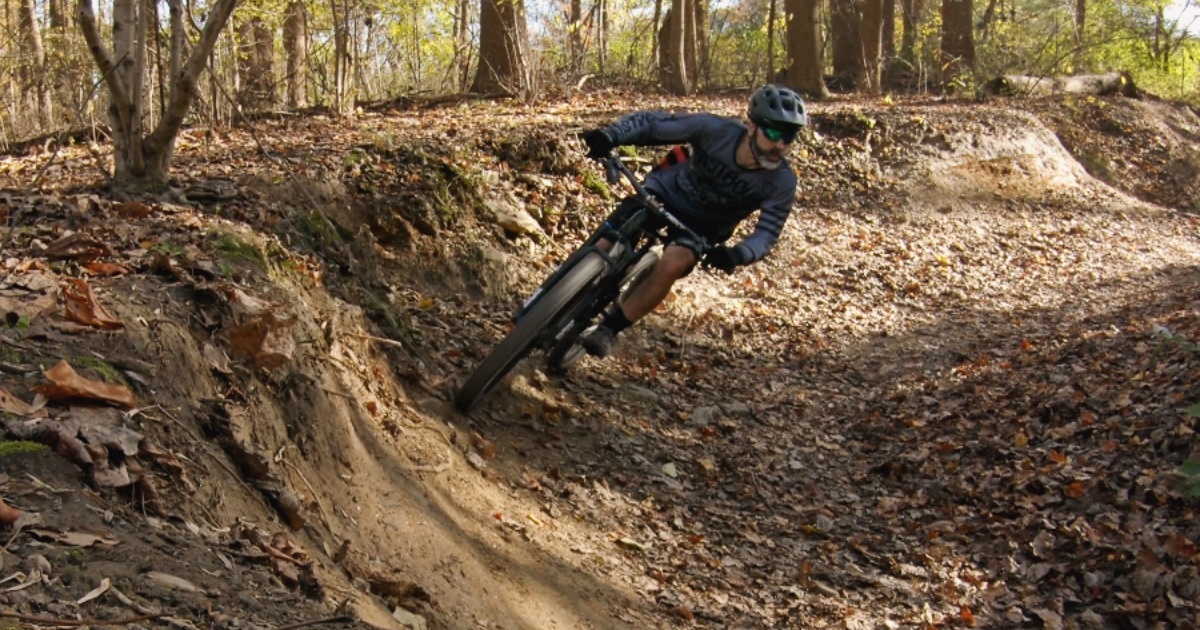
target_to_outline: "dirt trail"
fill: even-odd
[[[121,424],[184,459],[182,468],[151,467],[162,515],[110,488],[86,489],[50,455],[5,456],[4,498],[62,531],[101,531],[119,543],[75,548],[22,532],[0,558],[28,574],[40,553],[53,580],[0,594],[0,606],[30,615],[114,619],[145,609],[199,626],[274,627],[345,613],[369,626],[399,628],[920,627],[935,625],[1102,627],[1107,622],[1194,624],[1199,532],[1166,473],[1196,448],[1185,407],[1198,399],[1195,354],[1163,343],[1157,325],[1186,340],[1200,338],[1200,241],[1192,215],[1139,199],[1200,201],[1195,186],[1198,122],[1176,109],[1121,99],[1039,107],[824,104],[796,160],[803,190],[780,247],[768,260],[728,278],[699,273],[685,281],[663,309],[629,332],[613,360],[585,362],[567,379],[546,378],[528,361],[469,418],[446,404],[456,381],[503,332],[504,313],[604,211],[564,147],[530,134],[530,111],[492,106],[487,124],[465,129],[454,115],[417,111],[382,115],[354,131],[303,124],[275,131],[276,150],[305,165],[306,174],[255,172],[233,182],[241,197],[224,207],[158,203],[134,221],[129,207],[59,189],[39,198],[10,194],[6,208],[11,224],[38,226],[12,235],[4,253],[12,270],[71,229],[99,235],[135,273],[91,280],[101,302],[127,327],[119,333],[77,335],[50,311],[6,334],[3,387],[27,402],[43,370],[62,357],[99,379],[103,364],[155,366],[130,385],[141,409]],[[253,163],[256,141],[231,133],[224,158],[184,142],[180,159],[197,178],[223,178]],[[234,331],[255,321],[296,341],[279,368],[256,368],[237,356]],[[1162,170],[1115,187],[1100,181],[1147,154],[1105,149],[1149,133]],[[593,103],[557,112],[557,137],[623,109]],[[549,239],[496,228],[500,205],[535,215]],[[450,128],[473,141],[475,161],[437,152]],[[75,604],[105,577],[135,603],[105,597]],[[442,198],[487,203],[479,217],[448,215]],[[20,269],[58,278],[77,268],[44,263]],[[198,592],[150,578],[153,570],[191,581]],[[30,159],[5,163],[5,179],[18,183]],[[60,422],[78,412],[54,400],[48,418]],[[313,198],[336,200],[322,216],[306,209]],[[30,286],[9,284],[3,297],[17,299]],[[1106,120],[1122,133],[1083,132]],[[262,557],[284,551],[288,571]],[[738,112],[735,100],[704,103]]]

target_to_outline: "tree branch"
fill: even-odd
[[[76,13],[78,22],[92,56],[103,75],[116,109],[123,132],[129,130],[131,122],[129,114],[131,106],[129,92],[116,71],[116,63],[102,42],[96,22],[94,10],[90,0],[78,0]]]
[[[194,96],[199,75],[204,69],[208,58],[221,32],[240,0],[219,0],[208,13],[208,18],[180,73],[172,77],[169,103],[162,119],[147,139],[145,144],[153,150],[160,150],[175,138],[183,123]],[[81,3],[90,0],[80,0]]]

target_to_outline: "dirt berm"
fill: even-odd
[[[379,627],[383,628],[974,627],[1115,628],[1195,627],[1200,599],[1200,533],[1185,460],[1196,460],[1200,255],[1200,121],[1189,108],[1148,99],[1088,98],[977,103],[922,100],[814,103],[813,129],[792,151],[801,189],[782,242],[768,260],[728,277],[695,272],[603,362],[585,359],[568,378],[549,378],[529,359],[469,417],[447,404],[454,387],[503,335],[512,308],[607,211],[613,198],[574,136],[637,106],[741,113],[739,96],[664,101],[605,93],[531,107],[492,103],[370,112],[350,122],[308,116],[231,131],[187,131],[180,140],[172,190],[134,199],[93,189],[97,167],[88,146],[2,160],[0,407],[9,440],[0,443],[0,495],[25,515],[2,530],[0,625],[213,628]]]

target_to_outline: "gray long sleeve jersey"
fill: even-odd
[[[756,210],[762,210],[752,234],[735,246],[744,265],[762,259],[774,246],[791,211],[797,184],[795,173],[786,161],[774,170],[743,168],[736,163],[735,154],[738,145],[748,129],[737,120],[708,114],[673,114],[661,112],[636,112],[624,116],[605,130],[617,145],[635,145],[640,146],[690,144],[693,154],[685,161],[652,173],[647,177],[646,186],[679,218],[691,227],[727,238],[738,224]]]

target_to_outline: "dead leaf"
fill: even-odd
[[[118,264],[99,262],[90,262],[83,267],[92,275],[99,276],[112,276],[128,274],[131,271],[127,267]]]
[[[129,201],[116,204],[111,208],[122,217],[138,219],[147,217],[153,212],[154,208],[146,204],[135,201]]]
[[[61,238],[48,246],[41,254],[51,260],[75,260],[81,262],[88,262],[104,256],[115,256],[116,252],[110,247],[89,234],[77,232]]]
[[[36,385],[34,389],[51,400],[82,399],[98,400],[129,409],[136,408],[137,402],[131,391],[123,386],[103,383],[84,378],[74,371],[64,359],[46,372],[45,376],[51,383]]]
[[[65,315],[69,320],[82,324],[108,330],[117,330],[125,328],[124,324],[111,315],[96,299],[90,287],[83,279],[75,278],[66,278],[63,283],[62,290],[65,306]]]
[[[172,575],[160,572],[153,571],[145,573],[145,577],[149,580],[169,589],[195,593],[203,592],[203,590],[188,580]]]
[[[0,525],[8,526],[15,524],[22,514],[22,511],[3,502],[3,498],[0,496]]]
[[[244,322],[231,328],[229,332],[230,351],[234,356],[252,362],[255,366],[267,369],[275,369],[290,362],[295,349],[295,342],[287,330],[295,323],[295,319],[279,319],[273,312],[263,311],[252,315]]]
[[[472,431],[471,436],[472,440],[480,456],[486,460],[490,460],[494,458],[496,454],[496,447],[494,443],[481,436],[479,433]]]
[[[228,376],[233,374],[232,370],[229,365],[229,360],[225,353],[206,341],[202,349],[202,354],[209,364],[212,369],[220,373]]]
[[[40,528],[28,529],[30,534],[41,540],[77,547],[90,547],[94,545],[105,547],[112,547],[118,545],[120,541],[112,537],[82,532],[67,531],[65,532],[52,529]]]
[[[77,606],[97,598],[104,594],[111,586],[110,578],[103,578],[100,585],[85,595],[76,602]]]
[[[18,398],[4,388],[0,388],[0,412],[4,412],[22,416],[26,416],[33,412],[32,406]]]

